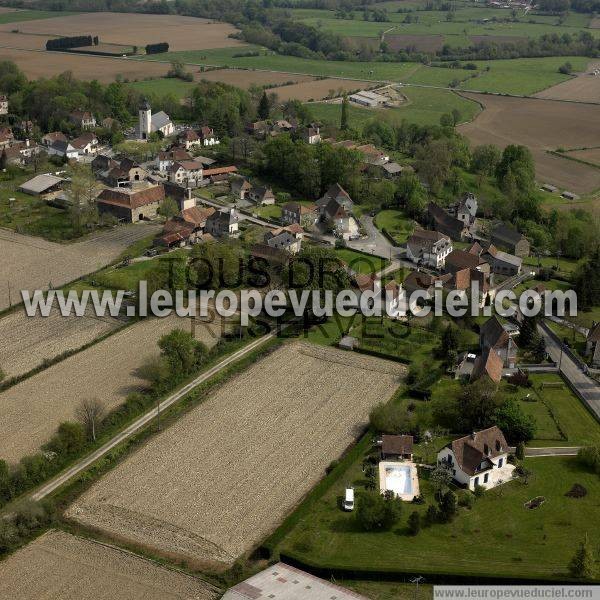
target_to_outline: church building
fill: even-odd
[[[161,132],[165,137],[174,134],[174,125],[168,115],[163,111],[153,114],[149,102],[145,99],[140,106],[139,113],[138,137],[143,140],[148,139],[149,135],[154,132]]]

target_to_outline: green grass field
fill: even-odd
[[[371,273],[380,271],[387,266],[388,261],[377,256],[372,256],[346,248],[339,248],[335,250],[335,252],[339,259],[347,263],[351,269],[359,273]]]
[[[394,239],[399,244],[404,244],[413,231],[415,223],[412,219],[407,218],[403,210],[394,209],[380,211],[375,218],[375,225],[381,230],[386,230]]]
[[[546,57],[542,58],[487,61],[474,61],[478,67],[477,71],[422,66],[407,77],[404,82],[422,85],[429,85],[446,87],[454,80],[461,81],[459,88],[466,90],[481,91],[508,94],[530,95],[567,80],[570,76],[558,73],[558,67],[568,61],[572,63],[574,71],[582,71],[586,69],[589,59],[585,57]]]
[[[249,46],[249,51],[259,51],[261,56],[241,57],[239,48],[175,52],[137,57],[141,60],[166,60],[179,59],[188,64],[225,66],[249,69],[260,69],[323,76],[330,76],[355,79],[393,81],[427,86],[448,87],[453,80],[461,81],[459,89],[523,95],[532,94],[570,78],[558,72],[558,67],[568,60],[576,71],[584,71],[590,59],[583,57],[556,57],[487,61],[477,61],[478,70],[450,69],[427,66],[415,63],[405,63],[330,61],[308,59],[279,55],[256,46]],[[432,103],[437,106],[445,100],[453,104],[465,99],[453,100],[447,95],[435,95],[431,92]],[[417,88],[405,88],[409,97],[414,96],[415,102],[420,104],[424,99]],[[153,82],[138,82],[132,85],[152,88],[168,85]],[[430,112],[432,106],[426,106],[423,111]],[[177,84],[182,89],[187,89]]]
[[[47,19],[72,15],[73,15],[78,13],[71,11],[53,11],[31,10],[18,10],[14,11],[0,13],[0,25],[10,23],[33,20]]]
[[[186,82],[176,78],[161,78],[127,83],[126,86],[136,90],[145,95],[151,97],[152,95],[159,96],[164,96],[170,94],[174,95],[176,98],[181,99],[188,97],[191,91],[197,84],[193,82]]]
[[[498,577],[565,578],[568,564],[579,542],[587,532],[592,536],[594,548],[598,552],[598,541],[592,535],[600,518],[600,478],[582,469],[574,458],[534,458],[525,460],[525,466],[533,473],[527,485],[520,481],[511,482],[485,493],[470,510],[461,508],[455,520],[448,524],[436,524],[423,530],[415,537],[408,535],[406,529],[407,516],[415,510],[424,515],[427,505],[404,504],[400,523],[390,531],[372,533],[361,530],[353,513],[345,513],[338,507],[345,485],[354,484],[358,492],[356,502],[360,504],[360,491],[365,481],[361,467],[364,454],[360,455],[326,492],[313,503],[284,539],[277,549],[311,564],[332,568],[391,570],[425,575],[429,573],[477,575]],[[581,499],[569,499],[565,494],[575,482],[587,487],[588,495]],[[419,479],[420,489],[428,504],[433,502],[433,492],[422,470]],[[544,496],[547,501],[536,510],[525,510],[524,503],[537,496]]]
[[[438,124],[442,115],[456,109],[460,111],[463,122],[472,120],[480,111],[479,104],[461,97],[451,91],[427,88],[405,87],[401,90],[410,101],[399,108],[381,109],[369,109],[349,104],[349,121],[351,126],[355,128],[361,128],[365,123],[374,118],[387,120],[391,123],[400,123],[404,118],[408,121],[422,125]],[[325,123],[339,125],[341,114],[341,104],[310,103],[309,107],[314,117]]]

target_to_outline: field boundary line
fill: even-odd
[[[95,451],[75,464],[64,472],[55,477],[29,496],[34,501],[39,501],[46,497],[74,477],[79,474],[118,445],[138,432],[155,418],[183,398],[196,387],[209,379],[236,361],[271,339],[276,336],[276,330],[261,337],[225,358],[176,392],[172,394],[140,417],[118,434]]]

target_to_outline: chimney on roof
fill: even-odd
[[[476,432],[474,430],[471,434],[471,439],[475,440],[476,436]]]

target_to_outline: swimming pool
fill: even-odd
[[[383,461],[379,463],[380,485],[380,490],[382,493],[386,491],[391,491],[404,500],[412,500],[419,492],[416,468],[413,463],[399,463],[387,461]]]

